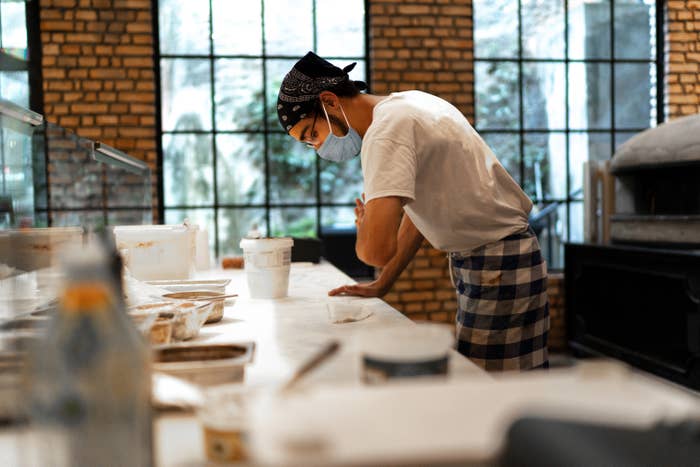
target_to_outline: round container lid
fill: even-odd
[[[289,237],[282,237],[280,238],[243,238],[240,242],[240,246],[243,250],[256,251],[269,251],[293,247],[293,239]]]
[[[379,329],[370,330],[358,336],[358,344],[360,352],[368,357],[383,360],[406,362],[420,362],[444,357],[454,345],[454,328],[448,325],[433,323],[416,323],[415,325],[395,326]]]

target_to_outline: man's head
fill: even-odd
[[[287,133],[299,141],[306,142],[317,149],[329,131],[327,120],[331,123],[334,132],[338,131],[341,135],[348,132],[348,124],[339,101],[342,98],[353,98],[368,86],[363,82],[350,80],[348,74],[354,67],[355,62],[342,69],[321,58],[311,51],[297,62],[283,80],[278,96],[277,110],[280,123]]]

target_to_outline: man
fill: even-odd
[[[293,138],[314,148],[323,159],[341,162],[361,154],[364,189],[363,200],[356,199],[357,255],[363,262],[383,269],[374,282],[339,287],[328,293],[380,297],[386,294],[426,238],[435,248],[448,252],[451,276],[458,295],[457,331],[458,350],[484,369],[491,371],[534,369],[548,366],[547,340],[549,317],[546,290],[546,269],[535,234],[527,223],[532,203],[460,112],[445,100],[420,91],[399,92],[384,96],[361,93],[366,83],[350,80],[348,74],[354,64],[341,69],[310,52],[297,62],[284,79],[279,92],[277,109],[281,125]]]

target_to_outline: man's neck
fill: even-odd
[[[362,138],[372,122],[374,107],[388,96],[384,96],[368,94],[361,94],[348,100],[347,104],[343,104],[346,110],[347,115],[352,127],[356,130]]]

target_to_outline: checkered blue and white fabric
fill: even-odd
[[[535,233],[529,228],[524,231],[466,252],[449,252],[450,268],[458,299],[457,328],[458,350],[479,366],[489,371],[524,370],[548,367],[547,339],[549,328],[549,308],[547,298],[547,271]]]

